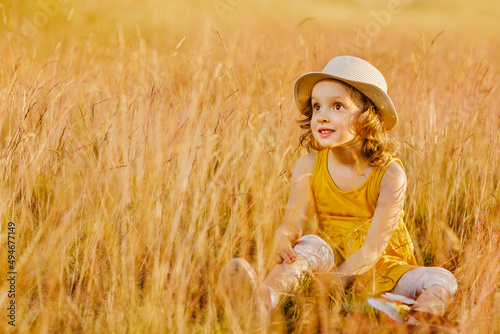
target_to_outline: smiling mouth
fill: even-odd
[[[334,130],[328,129],[321,129],[323,130],[319,130],[319,133],[323,134],[332,133],[334,132]]]

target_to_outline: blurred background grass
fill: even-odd
[[[96,1],[49,0],[43,1],[2,1],[0,27],[0,86],[1,232],[0,305],[7,306],[7,221],[16,221],[17,292],[16,327],[8,326],[4,311],[0,317],[2,332],[114,332],[224,332],[234,330],[216,296],[217,274],[229,258],[239,256],[249,259],[263,278],[269,268],[274,231],[281,222],[294,163],[304,151],[298,147],[298,115],[291,92],[295,78],[309,70],[321,70],[330,58],[347,53],[367,59],[384,73],[401,122],[393,134],[404,144],[401,156],[409,178],[406,218],[420,264],[443,266],[453,271],[459,280],[459,291],[448,311],[450,326],[463,332],[494,332],[500,330],[500,321],[493,308],[500,301],[499,194],[499,99],[497,95],[500,5],[493,1],[309,1],[183,1]],[[353,332],[405,330],[366,316],[348,316],[333,307],[324,326]],[[302,315],[275,316],[270,332],[316,331],[312,303],[306,297]],[[390,12],[390,3],[400,5],[399,12]]]

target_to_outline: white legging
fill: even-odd
[[[293,289],[299,280],[302,273],[306,268],[313,272],[323,272],[328,271],[334,267],[335,263],[334,253],[329,244],[321,238],[315,235],[304,235],[297,243],[294,247],[294,251],[304,257],[308,262],[302,261],[302,265],[284,264],[287,274],[283,283],[282,288],[285,290]],[[438,285],[446,288],[453,296],[457,289],[457,284],[456,279],[453,274],[444,268],[436,267],[419,267],[409,271],[402,276],[397,283],[394,289],[394,293],[415,299],[422,293],[422,291],[433,285]]]

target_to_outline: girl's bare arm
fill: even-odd
[[[305,228],[313,207],[313,196],[310,181],[314,167],[315,153],[310,153],[299,158],[295,166],[291,181],[291,188],[285,214],[282,223],[276,232],[274,240],[274,251],[277,263],[281,263],[284,261],[289,263],[294,261],[296,257],[293,247],[296,242],[300,239]]]

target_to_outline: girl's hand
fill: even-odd
[[[293,247],[297,242],[300,238],[302,234],[300,229],[292,225],[282,224],[278,229],[275,235],[274,242],[274,250],[276,262],[279,264],[285,262],[289,264],[296,260],[296,254]]]
[[[282,224],[277,230],[274,239],[274,255],[277,263],[282,264],[284,260],[287,264],[295,261],[297,255],[292,247],[297,243],[306,227],[307,222],[314,206],[313,196],[310,181],[314,167],[315,157],[315,153],[308,153],[297,160],[291,181],[291,188]]]

